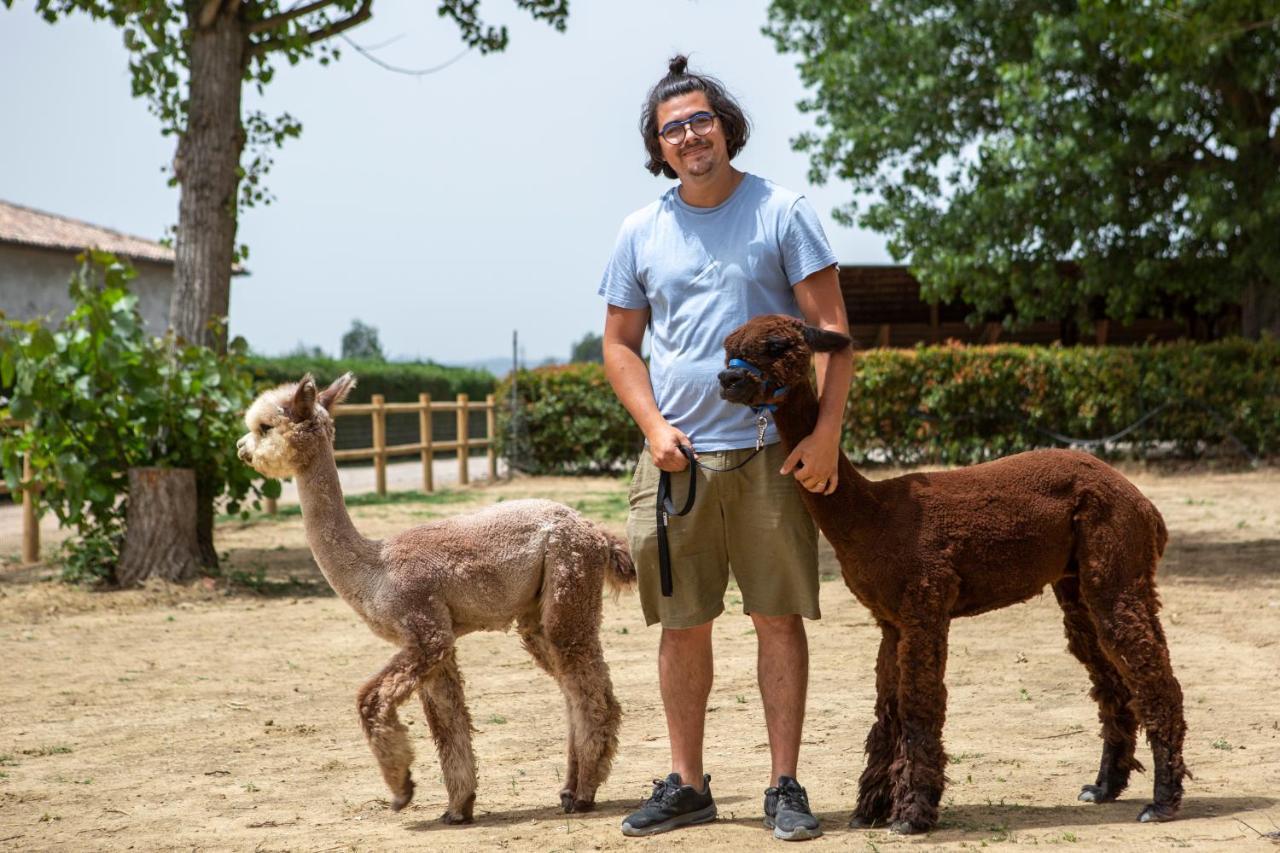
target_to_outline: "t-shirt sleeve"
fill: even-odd
[[[836,263],[836,257],[828,242],[816,212],[804,196],[796,200],[787,215],[781,239],[781,252],[783,267],[789,284],[793,286],[814,273]]]
[[[619,232],[613,252],[605,268],[597,293],[605,299],[608,304],[627,309],[649,308],[649,301],[637,274],[635,258],[634,237],[630,224],[625,222]]]

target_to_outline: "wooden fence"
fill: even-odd
[[[376,490],[381,497],[387,495],[386,474],[387,459],[398,456],[419,455],[422,466],[422,488],[425,493],[434,490],[433,464],[435,454],[453,451],[457,454],[459,483],[469,484],[469,456],[472,449],[486,449],[489,480],[497,480],[496,431],[496,408],[494,395],[488,395],[484,402],[471,402],[467,394],[459,394],[454,402],[434,402],[428,394],[422,393],[417,402],[387,403],[382,395],[373,395],[369,404],[345,404],[337,410],[335,417],[369,416],[372,420],[373,447],[336,450],[334,456],[337,461],[372,459],[374,463]],[[39,531],[35,508],[35,490],[23,488],[23,532],[22,561],[27,564],[39,562]],[[414,443],[386,445],[386,416],[398,413],[417,413],[419,417],[419,441]],[[452,413],[455,417],[457,438],[452,441],[434,441],[432,431],[432,418],[436,412]],[[486,412],[485,438],[472,438],[469,434],[469,419],[471,412]],[[29,460],[24,458],[23,484],[31,483],[32,475]],[[21,421],[0,421],[0,429],[22,428]],[[272,514],[277,511],[277,501],[268,498],[265,509]],[[8,492],[6,484],[0,479],[0,495]]]
[[[29,457],[24,456],[22,481],[23,533],[21,559],[23,564],[32,564],[39,561],[40,544],[39,529],[35,505],[35,489],[27,487],[32,483],[32,472]],[[21,429],[26,425],[22,422],[13,420],[0,420],[0,430]],[[5,481],[0,478],[0,494],[8,494],[9,490]]]
[[[488,395],[484,402],[471,402],[467,394],[459,394],[453,402],[433,402],[429,394],[422,393],[417,402],[387,403],[382,395],[374,394],[369,404],[344,404],[337,409],[335,417],[369,416],[372,423],[372,447],[338,450],[333,454],[338,461],[372,459],[374,463],[376,490],[379,495],[386,496],[386,465],[389,457],[419,455],[422,467],[422,488],[425,493],[434,491],[433,468],[434,454],[453,451],[457,454],[459,483],[469,484],[468,458],[471,449],[484,448],[487,452],[489,480],[497,479],[496,432],[496,408],[494,395]],[[386,420],[387,414],[417,413],[419,417],[419,440],[413,443],[386,445]],[[457,439],[451,441],[433,441],[432,418],[436,412],[454,413]],[[486,412],[485,438],[470,438],[469,421],[470,412]]]

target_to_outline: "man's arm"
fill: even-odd
[[[678,445],[692,446],[688,437],[665,420],[658,409],[647,369],[640,352],[649,318],[648,308],[630,309],[608,305],[603,338],[603,352],[605,371],[615,393],[645,435],[655,465],[665,471],[680,471],[687,467],[688,462],[678,449]]]
[[[819,395],[819,416],[813,432],[795,446],[781,470],[784,475],[794,472],[795,477],[808,491],[830,494],[837,489],[839,448],[844,412],[852,377],[852,362],[849,349],[815,355]],[[807,324],[827,330],[849,335],[848,323],[836,266],[832,265],[812,274],[794,286],[797,301]]]

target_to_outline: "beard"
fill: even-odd
[[[693,153],[697,153],[696,157],[685,161],[686,171],[692,176],[700,177],[709,173],[714,169],[716,162],[711,146],[703,145],[696,148],[687,150],[682,156]]]

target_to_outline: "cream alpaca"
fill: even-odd
[[[506,630],[514,621],[525,647],[540,666],[556,679],[566,699],[568,722],[568,765],[559,801],[566,812],[592,809],[597,788],[607,778],[616,746],[620,714],[599,640],[602,582],[617,590],[635,582],[634,567],[623,543],[564,505],[544,500],[511,501],[471,514],[419,526],[382,542],[359,535],[345,508],[332,449],[334,430],[331,413],[356,383],[349,372],[320,393],[311,377],[261,394],[245,414],[249,432],[236,443],[240,458],[268,477],[296,477],[309,546],[327,581],[378,636],[400,647],[389,663],[358,692],[358,712],[364,732],[393,796],[392,809],[400,810],[413,798],[412,753],[405,726],[398,719],[396,708],[417,690],[438,752],[448,795],[447,823],[471,822],[477,784],[469,715],[455,653],[455,638],[475,630]]]

